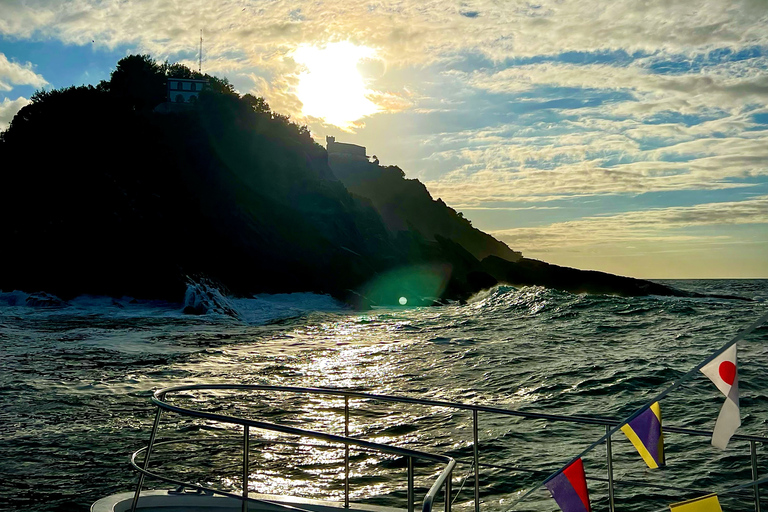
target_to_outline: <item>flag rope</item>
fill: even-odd
[[[630,416],[620,422],[576,456],[572,458],[558,470],[550,475],[544,480],[531,488],[511,504],[509,510],[512,510],[517,505],[542,486],[557,475],[564,469],[588,453],[618,431],[625,425],[633,420],[654,403],[661,400],[669,394],[698,373],[700,369],[713,360],[726,350],[768,321],[768,311],[759,318],[735,336],[719,349],[706,358],[700,363],[681,377],[671,385],[646,403],[641,407],[633,412]]]

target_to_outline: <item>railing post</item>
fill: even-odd
[[[244,424],[243,451],[243,480],[242,501],[241,512],[247,512],[248,508],[248,500],[247,502],[248,495],[249,473],[249,426]]]
[[[152,450],[159,424],[162,409],[158,405],[158,407],[150,437],[150,439],[145,458],[143,470],[147,470],[149,463]],[[131,512],[135,512],[142,488],[145,475],[141,472],[139,480],[134,496],[131,507]]]
[[[445,512],[451,512],[451,503],[452,481],[452,470],[451,470],[445,482]]]
[[[607,460],[608,482],[609,504],[609,508],[610,512],[615,512],[614,492],[613,469],[611,436],[609,435],[606,439],[606,454]],[[612,426],[606,425],[606,433],[610,432]]]
[[[751,460],[752,470],[752,477],[753,481],[758,480],[757,458],[756,443],[754,440],[751,440],[750,443]],[[759,486],[754,484],[753,488],[754,492],[755,508],[755,512],[761,512],[760,497]]]
[[[479,424],[478,423],[478,412],[475,408],[473,411],[473,449],[474,471],[474,508],[475,512],[479,512],[480,507],[479,490],[479,456],[478,433]]]
[[[345,508],[349,508],[349,444],[345,442],[345,470],[344,493],[344,504]],[[349,397],[345,395],[345,425],[344,434],[345,438],[349,438]]]
[[[407,503],[407,508],[408,512],[414,512],[414,504],[415,500],[414,495],[414,468],[413,459],[410,455],[407,459]]]

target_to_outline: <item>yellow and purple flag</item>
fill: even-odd
[[[711,494],[706,496],[669,505],[671,512],[723,512],[716,494]]]
[[[659,402],[656,402],[625,425],[621,427],[622,432],[626,435],[648,466],[650,468],[657,468],[665,465],[663,432],[662,431],[662,421]]]
[[[588,492],[582,458],[578,459],[566,467],[551,478],[544,482],[545,487],[549,490],[553,498],[563,512],[591,512]]]

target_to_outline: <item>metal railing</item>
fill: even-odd
[[[349,423],[349,402],[345,399],[345,436],[336,435],[220,414],[213,413],[172,405],[165,401],[166,395],[173,392],[195,390],[257,390],[265,388],[260,386],[232,385],[190,385],[162,389],[154,393],[152,402],[158,407],[148,445],[132,453],[130,463],[140,474],[139,480],[131,506],[131,511],[135,512],[140,496],[145,476],[150,476],[172,484],[230,497],[242,500],[242,512],[247,510],[249,502],[260,502],[248,497],[249,473],[250,427],[320,440],[345,446],[345,507],[349,509],[349,446],[364,450],[376,451],[406,458],[408,475],[408,512],[414,511],[414,459],[423,460],[446,464],[424,498],[422,512],[431,512],[434,499],[441,488],[445,486],[446,506],[445,511],[450,512],[451,477],[455,462],[453,458],[348,437]],[[188,442],[183,440],[156,442],[161,416],[163,410],[186,416],[204,419],[216,422],[243,426],[242,446],[243,450],[242,475],[243,489],[240,495],[225,491],[178,480],[148,470],[153,447]],[[135,459],[144,452],[143,466],[139,466]],[[296,391],[300,388],[284,388],[279,391]],[[285,506],[295,511],[301,507]],[[270,391],[278,388],[269,387]],[[271,501],[271,505],[279,505]]]
[[[299,387],[263,385],[186,385],[166,388],[155,392],[152,401],[158,408],[148,446],[134,453],[131,462],[140,475],[132,507],[134,511],[146,475],[179,485],[217,493],[243,500],[243,511],[249,501],[257,501],[248,498],[248,456],[250,427],[307,437],[344,445],[344,506],[349,509],[349,450],[351,445],[366,450],[375,450],[407,458],[407,490],[408,512],[414,511],[414,480],[413,459],[420,459],[447,464],[423,500],[422,512],[431,512],[434,500],[440,489],[444,486],[445,512],[451,511],[451,486],[452,472],[456,462],[453,458],[366,441],[349,437],[350,411],[350,399],[357,399],[410,404],[467,411],[472,412],[472,467],[474,471],[474,512],[480,512],[480,467],[504,469],[548,476],[549,471],[480,462],[479,425],[479,413],[591,425],[602,425],[608,431],[620,422],[613,419],[575,415],[570,416],[518,411],[494,407],[398,396],[383,395],[331,388]],[[155,440],[162,410],[184,415],[243,426],[243,494],[239,495],[181,482],[147,471],[153,445],[158,446]],[[263,391],[344,397],[344,436],[335,435],[184,408],[167,403],[165,399],[167,394],[194,390]],[[608,505],[611,512],[615,511],[615,485],[611,437],[606,438],[607,478],[588,477],[588,480],[606,481],[608,488]],[[767,437],[736,434],[730,439],[750,442],[752,481],[758,481],[757,443],[768,443]],[[621,480],[620,483],[634,486],[701,493],[706,491],[631,480]],[[709,431],[664,426],[664,432],[708,437],[713,433]],[[755,512],[761,512],[759,484],[752,485]],[[144,467],[139,467],[134,459],[145,450]]]

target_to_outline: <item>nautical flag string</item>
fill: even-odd
[[[709,378],[726,397],[715,425],[712,438],[712,445],[722,450],[726,448],[730,439],[741,424],[740,417],[736,345],[733,345],[710,362],[701,368],[701,372]]]
[[[630,422],[638,416],[654,403],[659,401],[681,386],[695,375],[704,367],[717,358],[738,342],[758,328],[762,326],[768,319],[768,311],[740,332],[726,343],[719,349],[685,374],[628,417],[610,429],[602,436],[588,446],[579,454],[568,462],[567,467],[573,464],[595,448],[603,443],[623,426]],[[522,494],[510,504],[510,509],[514,509],[515,507],[547,482],[554,479],[563,470],[560,470],[546,479],[545,481],[532,487]]]
[[[711,494],[702,497],[689,500],[682,502],[668,505],[671,512],[723,512],[716,494]]]
[[[664,444],[662,429],[662,421],[659,402],[655,402],[633,419],[621,427],[622,432],[627,436],[639,453],[649,468],[657,468],[665,465]]]
[[[549,490],[553,498],[563,512],[591,512],[591,510],[583,463],[580,457],[544,482],[544,486]]]

